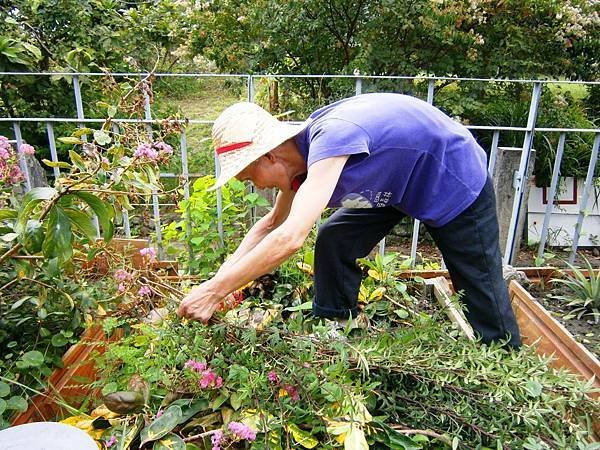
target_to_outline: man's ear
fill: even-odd
[[[264,157],[268,159],[270,163],[275,161],[275,156],[270,152],[265,153],[267,154],[261,155]]]

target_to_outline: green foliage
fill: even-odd
[[[15,399],[1,404],[0,428],[6,427],[13,412],[27,406],[27,399],[35,392],[45,389],[45,381],[54,368],[62,365],[61,357],[65,349],[96,316],[103,315],[118,301],[126,303],[139,287],[139,273],[127,272],[128,264],[120,261],[121,275],[119,291],[115,293],[116,283],[110,276],[90,283],[87,271],[99,255],[104,259],[106,266],[119,256],[111,255],[107,246],[114,234],[115,224],[124,210],[131,209],[130,198],[139,201],[147,200],[153,192],[162,192],[156,173],[160,162],[166,160],[172,151],[163,145],[152,153],[136,153],[137,145],[150,139],[144,127],[127,127],[122,134],[109,131],[108,121],[99,130],[81,129],[62,139],[71,147],[69,162],[57,164],[63,170],[53,187],[37,187],[23,195],[12,185],[0,184],[0,330],[0,369],[4,383],[10,383],[10,393]],[[137,292],[136,297],[158,292],[145,285],[146,293]],[[157,130],[156,138],[163,139],[169,131]],[[93,225],[93,217],[97,218],[99,230]],[[127,108],[125,101],[118,101],[120,107]],[[137,87],[129,87],[133,95]],[[151,149],[154,142],[144,145]]]
[[[486,346],[458,337],[439,312],[416,311],[417,299],[410,295],[400,301],[398,294],[389,292],[393,302],[411,302],[411,316],[380,315],[373,328],[348,330],[336,338],[323,326],[295,311],[287,320],[275,302],[266,297],[231,311],[208,326],[194,322],[184,324],[168,319],[158,326],[140,325],[99,359],[104,385],[110,383],[118,388],[127,386],[132,376],[140,377],[149,383],[151,395],[146,415],[167,408],[175,396],[200,401],[200,407],[177,427],[154,424],[163,434],[172,431],[182,436],[204,434],[207,446],[210,434],[233,421],[242,422],[258,432],[251,448],[265,448],[267,440],[272,448],[298,448],[298,442],[317,442],[318,448],[328,449],[340,447],[342,442],[349,448],[364,448],[357,444],[364,441],[374,448],[440,448],[454,441],[465,447],[521,447],[532,438],[560,448],[573,448],[589,439],[586,421],[598,412],[598,404],[581,393],[587,389],[575,376],[549,369],[547,361],[535,355],[531,348],[509,353],[496,345]],[[391,428],[397,423],[411,429],[433,431],[438,437],[402,436]],[[392,302],[382,299],[375,302],[386,303],[395,309]]]
[[[576,316],[580,318],[587,315],[593,317],[596,323],[600,323],[600,274],[584,256],[586,275],[582,269],[567,263],[573,274],[566,274],[564,278],[553,279],[552,281],[561,285],[568,291],[565,295],[553,296],[553,298],[559,299],[565,301],[567,306],[572,308],[571,312],[564,319]]]
[[[466,124],[517,127],[526,127],[531,99],[531,85],[508,83],[453,83],[439,88],[435,98],[436,105],[453,117]],[[587,116],[581,101],[574,98],[571,92],[556,85],[545,85],[542,91],[536,124],[540,128],[594,128],[591,116]],[[592,149],[593,133],[567,133],[564,152],[560,173],[564,176],[585,176]],[[534,146],[536,151],[534,171],[537,185],[549,185],[558,145],[559,133],[550,133],[536,132]],[[504,131],[499,134],[499,146],[512,147],[523,147],[524,132]],[[472,132],[485,148],[491,148],[492,132],[477,130]]]
[[[598,66],[591,67],[598,44],[599,23],[593,5],[583,1],[541,1],[530,3],[514,0],[499,3],[459,1],[450,3],[446,2],[372,0],[368,1],[341,0],[325,3],[317,1],[293,1],[289,2],[220,0],[211,2],[210,7],[196,10],[194,22],[197,30],[191,41],[192,50],[214,61],[220,69],[233,72],[300,73],[352,73],[355,68],[367,74],[427,74],[487,77],[536,77],[540,75],[597,78]],[[314,99],[320,90],[326,98],[331,91],[329,81],[305,80],[303,84]]]
[[[221,217],[223,234],[221,239],[218,225],[217,196],[216,192],[207,190],[214,182],[214,177],[207,175],[196,180],[193,184],[193,191],[188,201],[182,200],[179,204],[177,211],[181,214],[181,219],[170,223],[163,228],[165,244],[180,242],[187,242],[191,249],[193,256],[189,262],[190,271],[206,276],[223,262],[226,256],[235,250],[248,229],[252,208],[269,206],[268,202],[256,193],[248,193],[244,183],[234,179],[221,189],[222,201],[221,205],[222,211]],[[173,245],[167,251],[171,253],[179,253],[178,249]],[[188,223],[192,225],[188,232]]]

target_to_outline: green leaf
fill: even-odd
[[[6,401],[0,398],[0,418],[6,409],[7,405]]]
[[[51,344],[55,347],[62,347],[68,343],[68,339],[62,334],[58,334],[54,335],[51,340]]]
[[[542,386],[540,382],[536,380],[533,379],[528,381],[525,387],[525,389],[530,396],[533,397],[538,397],[541,395],[542,391]]]
[[[177,405],[172,405],[167,408],[162,415],[141,431],[140,436],[141,441],[140,446],[141,448],[146,443],[160,439],[176,427],[182,416],[182,409]]]
[[[58,258],[63,262],[67,261],[71,258],[73,253],[71,223],[68,217],[62,208],[55,206],[51,211],[49,215],[47,232],[43,245],[43,253],[46,258]]]
[[[11,305],[11,310],[13,310],[17,309],[24,304],[24,302],[30,299],[32,297],[30,296],[25,296],[15,302]],[[3,396],[1,395],[0,395],[1,398]]]
[[[76,137],[72,136],[67,136],[69,137],[59,137],[57,140],[63,143],[67,144],[78,145],[83,144],[84,141]]]
[[[229,400],[230,400],[230,404],[234,410],[238,410],[240,407],[242,403],[242,398],[238,393],[234,392],[235,393],[232,393]]]
[[[195,416],[199,412],[208,409],[208,400],[204,399],[180,399],[171,403],[170,405],[177,405],[181,407],[182,411],[182,416],[178,424],[182,424],[188,421],[191,417]]]
[[[6,397],[10,392],[10,387],[7,383],[0,381],[0,397]]]
[[[294,311],[311,310],[312,308],[312,301],[307,301],[309,302],[306,302],[296,306],[290,307],[283,309],[286,311]]]
[[[108,117],[112,118],[116,115],[117,111],[117,108],[114,106],[112,105],[108,107],[107,110]]]
[[[17,218],[18,215],[16,210],[8,209],[0,209],[0,220],[10,219],[15,218]]]
[[[345,438],[344,443],[344,450],[368,450],[369,446],[366,440],[364,432],[361,427],[356,424],[352,424],[351,428]]]
[[[221,393],[214,399],[211,406],[212,406],[212,410],[215,411],[221,407],[225,401],[227,401],[229,397],[229,395],[224,393]]]
[[[72,167],[69,163],[62,161],[57,161],[55,162],[47,159],[43,159],[42,162],[49,167],[56,167],[60,168],[69,169]]]
[[[185,450],[186,446],[185,442],[177,435],[173,434],[169,434],[163,438],[159,441],[155,442],[153,446],[153,450]]]
[[[26,353],[20,359],[29,367],[36,367],[41,366],[44,362],[44,355],[38,351],[34,350]]]
[[[105,243],[111,240],[114,233],[114,225],[112,220],[114,216],[112,208],[107,207],[103,201],[94,194],[87,192],[74,192],[73,195],[75,195],[84,201],[94,212],[97,216],[101,226]]]
[[[16,410],[18,412],[22,412],[26,411],[28,406],[27,401],[23,398],[19,396],[14,396],[12,397],[6,401],[6,409]]]
[[[19,232],[24,228],[26,223],[37,204],[44,200],[48,200],[54,197],[57,193],[56,189],[49,187],[39,187],[31,190],[24,196],[19,209],[18,216],[18,223],[20,228]]]
[[[111,142],[111,138],[105,131],[101,130],[97,130],[93,132],[94,138],[95,142],[103,147]]]
[[[84,161],[79,154],[72,150],[69,151],[69,156],[73,164],[82,172],[87,172],[87,168]]]
[[[116,392],[118,388],[118,384],[115,382],[109,382],[111,383],[107,383],[102,389],[101,392],[103,396]]]
[[[305,448],[312,449],[318,445],[319,441],[315,438],[309,433],[305,431],[300,429],[297,425],[293,423],[287,424],[287,428],[290,433],[297,444]]]
[[[82,211],[68,208],[64,210],[64,211],[73,225],[80,231],[84,233],[87,238],[93,242],[96,237],[96,230],[89,215]]]

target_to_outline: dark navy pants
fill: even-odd
[[[426,226],[442,254],[456,292],[463,291],[462,300],[467,307],[466,318],[485,343],[510,337],[509,345],[515,347],[520,346],[520,334],[510,302],[507,287],[502,275],[502,261],[499,246],[499,232],[494,191],[489,178],[481,193],[471,206],[449,223],[439,228]],[[367,256],[375,246],[405,215],[394,207],[351,209],[342,208],[335,212],[319,229],[315,249],[315,298],[313,304],[313,314],[318,317],[345,318],[357,315],[358,293],[362,275],[355,259]]]

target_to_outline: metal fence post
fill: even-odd
[[[152,192],[152,200],[154,224],[155,225],[156,241],[159,259],[164,259],[164,251],[162,243],[162,235],[159,203],[157,190],[153,189]],[[152,126],[150,122],[152,119],[152,115],[149,96],[145,85],[141,85],[144,98],[144,114],[145,118],[148,122],[146,124],[146,130],[150,144],[154,141]],[[160,170],[157,177],[160,179]]]
[[[493,134],[492,142],[490,151],[490,155],[488,165],[488,170],[489,176],[493,178],[497,156],[498,149],[499,135],[499,131],[495,130]]]
[[[180,144],[182,159],[182,173],[184,181],[183,191],[184,189],[184,200],[187,202],[184,214],[184,221],[186,229],[187,246],[190,265],[193,259],[193,251],[191,242],[192,236],[192,224],[190,207],[189,203],[190,197],[189,174],[188,162],[187,143],[186,134],[183,130],[180,135]]]
[[[554,199],[556,194],[558,182],[560,174],[560,168],[563,155],[566,137],[566,133],[561,133],[559,139],[555,161],[554,163],[548,202],[546,206],[538,251],[538,258],[542,258],[544,253],[547,237],[550,218],[554,204]]]
[[[224,238],[223,217],[222,210],[223,212],[222,199],[222,195],[221,188],[217,188],[216,192],[217,208],[217,227],[219,238],[219,244],[222,249],[224,246]],[[218,179],[220,172],[220,166],[217,154],[215,151],[214,155],[215,167],[215,178]]]
[[[83,119],[85,118],[82,100],[82,98],[79,80],[79,75],[73,75],[73,87],[76,106],[77,119]],[[81,138],[83,141],[87,141],[87,135],[82,135]],[[80,128],[84,127],[84,124],[80,122],[78,125]]]
[[[531,154],[534,133],[541,93],[541,82],[535,82],[533,87],[532,96],[525,135],[515,191],[515,195],[504,256],[503,264],[512,264],[514,258],[515,236],[516,236],[523,196],[526,186],[529,181],[527,177],[529,162]]]
[[[254,103],[255,97],[255,83],[253,75],[249,75],[247,81],[247,98],[249,103]],[[257,219],[257,210],[254,205],[251,209],[251,222],[252,224],[256,223]],[[254,184],[250,182],[250,193],[256,193],[256,188]]]
[[[131,234],[130,221],[128,211],[126,208],[122,208],[121,212],[123,221],[123,230],[126,238],[131,238]],[[112,122],[113,141],[116,142],[118,136],[120,136],[120,129],[118,123]]]
[[[21,146],[23,142],[20,128],[20,124],[18,122],[14,122],[13,127],[16,143],[16,148],[19,160],[19,164],[22,172],[25,176],[25,181],[26,191],[32,190],[31,181],[29,170],[25,156],[21,150]]]
[[[52,123],[48,122],[46,125],[48,139],[51,156],[51,160],[54,162],[58,162],[58,159],[55,139],[53,127]],[[59,178],[60,174],[60,169],[57,167],[52,167],[55,179],[55,180]]]
[[[85,117],[80,86],[79,79],[79,75],[73,75],[73,87],[75,99],[76,107],[77,119],[84,119]],[[92,214],[92,222],[96,230],[96,236],[99,237],[101,236],[100,227],[98,217],[94,214]],[[87,135],[82,135],[81,138],[82,140],[87,142]],[[81,122],[77,125],[81,128],[84,128],[84,124]]]
[[[354,73],[357,76],[355,82],[355,95],[361,95],[362,93],[362,77],[361,79],[358,75],[358,71]]]
[[[415,267],[417,249],[420,227],[420,220],[414,218],[413,225],[413,230],[412,235],[410,256],[411,260],[411,267]],[[435,80],[431,78],[428,82],[427,103],[433,105],[434,96],[435,88]]]
[[[600,133],[597,133],[595,137],[587,173],[584,190],[580,204],[580,210],[577,223],[575,227],[572,250],[568,261],[573,264],[575,260],[577,250],[583,222],[584,218],[587,214],[586,208],[592,185],[598,158],[598,154],[600,143]]]

